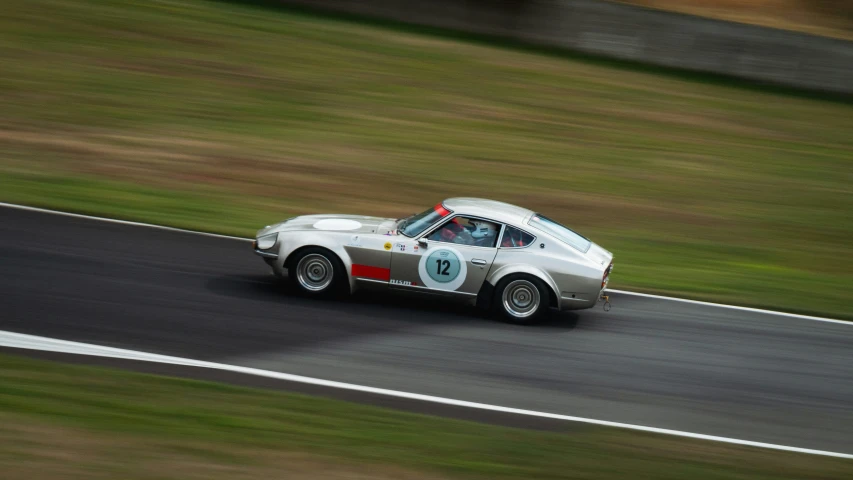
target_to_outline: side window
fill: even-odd
[[[501,248],[519,248],[527,246],[534,242],[535,238],[534,236],[529,234],[514,227],[507,226],[501,240]]]
[[[429,240],[440,242],[494,248],[496,244],[500,228],[498,223],[478,219],[458,216],[448,221],[428,236]]]

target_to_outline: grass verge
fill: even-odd
[[[486,478],[493,479],[536,478],[775,479],[821,479],[848,478],[853,472],[852,461],[750,448],[567,423],[565,433],[529,431],[419,415],[313,397],[92,367],[74,366],[0,354],[0,468],[5,479],[54,478],[412,478]]]
[[[153,2],[86,0],[12,0],[0,22],[0,200],[240,235],[294,214],[326,211],[400,216],[416,212],[447,196],[481,196],[529,206],[571,225],[617,254],[612,287],[851,319],[853,267],[853,136],[853,104],[701,81],[702,76],[674,77],[610,62],[598,62],[275,9],[205,0],[164,0]]]

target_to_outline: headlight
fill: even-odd
[[[267,250],[273,247],[277,240],[278,233],[274,233],[268,235],[262,236],[257,238],[257,248],[261,250]]]

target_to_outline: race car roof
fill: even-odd
[[[479,216],[517,225],[521,225],[524,219],[533,214],[531,210],[507,203],[487,199],[468,197],[457,197],[444,200],[443,205],[457,214]]]

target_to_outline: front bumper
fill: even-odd
[[[255,254],[260,256],[266,259],[278,259],[279,254],[273,251],[264,250],[260,250],[257,245],[257,239],[253,243],[253,249]]]

